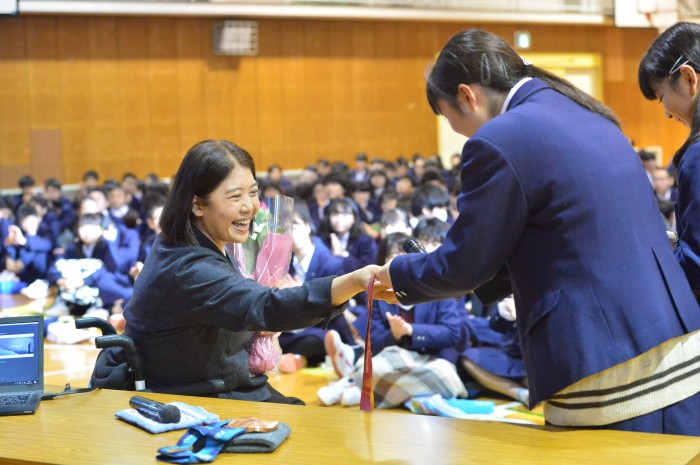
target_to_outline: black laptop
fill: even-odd
[[[0,415],[8,415],[31,414],[35,413],[44,389],[43,367],[44,345],[44,327],[43,316],[27,316],[25,317],[0,317]]]

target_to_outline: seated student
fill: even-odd
[[[331,201],[327,214],[321,225],[319,236],[330,250],[333,255],[342,257],[344,262],[344,268],[347,273],[374,262],[376,251],[376,244],[372,238],[363,231],[356,205],[349,198],[338,198]]]
[[[58,225],[51,226],[51,230],[57,232],[56,239],[66,230],[72,227],[77,217],[76,213],[71,201],[63,194],[61,182],[56,178],[47,178],[44,183],[44,189],[43,196],[48,202],[48,210],[47,214],[44,218],[45,222],[47,217],[52,218]]]
[[[74,297],[85,286],[96,290],[101,302],[94,302],[94,307],[106,309],[109,314],[115,304],[120,305],[131,297],[133,288],[127,275],[119,272],[117,262],[108,241],[104,238],[103,219],[101,213],[86,213],[80,215],[77,222],[76,241],[67,248],[64,254],[55,261],[48,274],[50,283],[56,285],[61,293],[67,293]],[[66,314],[71,308],[67,305],[59,304],[52,308],[52,313],[59,314]],[[87,308],[72,310],[78,313],[84,312]],[[95,259],[90,262],[77,262],[84,259]]]
[[[278,186],[281,194],[285,195],[289,195],[291,192],[293,187],[291,182],[283,176],[281,165],[275,164],[268,167],[268,174],[266,182],[270,184],[274,184]]]
[[[311,197],[308,202],[309,209],[311,218],[314,226],[317,231],[320,229],[321,223],[325,216],[326,210],[330,202],[323,182],[319,180],[313,183],[311,190]]]
[[[261,183],[261,189],[260,198],[262,202],[266,202],[269,197],[273,197],[279,195],[285,195],[280,185],[274,182],[270,181],[266,181]]]
[[[110,189],[107,196],[108,208],[108,213],[110,217],[115,224],[122,224],[131,229],[135,229],[140,221],[140,212],[131,207],[131,196],[120,184],[115,184]]]
[[[22,204],[17,211],[16,224],[8,226],[8,234],[4,242],[6,249],[6,269],[13,272],[18,276],[19,280],[30,284],[38,279],[46,279],[49,266],[51,262],[53,245],[50,239],[39,235],[38,231],[41,219],[36,209],[30,204]]]
[[[138,178],[135,174],[128,172],[123,175],[122,178],[121,185],[130,200],[129,203],[130,208],[140,213],[143,213],[143,209],[144,193],[141,188]]]
[[[79,186],[78,191],[74,200],[74,208],[77,212],[80,208],[80,202],[88,195],[90,191],[99,187],[99,180],[100,178],[98,172],[94,170],[88,170],[83,174],[82,181]]]
[[[369,181],[368,158],[366,153],[358,153],[355,157],[354,167],[350,172],[350,182],[353,184],[367,183]]]
[[[79,210],[79,214],[90,213],[101,213],[103,220],[103,224],[104,236],[112,249],[114,258],[117,264],[117,270],[123,274],[127,274],[138,259],[140,244],[139,234],[137,230],[130,228],[125,225],[114,221],[109,215],[107,198],[104,192],[100,189],[93,189],[81,203]]]
[[[263,286],[244,276],[226,251],[225,243],[244,243],[248,238],[252,220],[260,207],[253,159],[246,151],[228,141],[211,140],[198,143],[187,152],[176,174],[160,219],[161,231],[135,284],[133,296],[125,308],[126,327],[125,334],[133,339],[143,358],[146,383],[153,388],[221,378],[224,382],[223,391],[205,394],[221,398],[303,404],[300,400],[283,396],[268,384],[266,376],[250,375],[250,362],[246,347],[256,331],[286,331],[312,326],[342,313],[349,298],[365,289],[377,265],[368,266],[346,275],[309,280],[300,286],[281,289]],[[387,299],[393,295],[386,287],[377,287],[374,292]]]
[[[401,209],[396,208],[388,210],[383,213],[380,225],[380,239],[383,239],[390,234],[399,232],[404,234],[411,235],[413,231],[411,227],[407,213]]]
[[[444,222],[451,222],[452,218],[449,214],[450,197],[446,188],[438,186],[434,184],[423,184],[416,190],[412,200],[411,211],[411,217],[412,225],[414,228],[420,220],[425,219],[436,218]]]
[[[394,189],[388,176],[382,166],[382,170],[372,170],[370,176],[369,181],[372,191],[372,196],[375,200],[379,201],[382,194],[386,189]]]
[[[365,232],[371,235],[375,232],[370,226],[379,222],[381,215],[381,208],[379,204],[372,196],[372,190],[370,186],[366,181],[353,185],[351,196],[358,208],[360,219],[365,226]]]
[[[152,198],[146,198],[144,205],[148,211],[147,218],[145,222],[146,228],[140,239],[141,243],[139,251],[138,261],[129,271],[129,275],[132,279],[136,279],[142,268],[152,248],[157,236],[161,231],[159,222],[165,202],[165,198],[156,197]]]
[[[529,400],[525,367],[515,321],[516,317],[515,305],[512,297],[508,297],[497,304],[497,311],[487,318],[483,317],[465,316],[464,321],[469,337],[469,346],[459,355],[458,372],[467,386],[479,391],[479,387],[473,386],[473,382],[489,390],[517,400],[527,407]],[[477,393],[470,392],[470,397]]]
[[[20,188],[21,192],[14,197],[13,202],[13,212],[16,214],[19,208],[23,204],[28,204],[36,194],[35,189],[35,181],[33,177],[29,175],[24,175],[19,178],[18,183],[18,187]]]
[[[445,299],[406,307],[376,300],[371,319],[371,343],[373,354],[373,375],[375,408],[386,408],[402,405],[407,399],[415,395],[440,394],[444,397],[466,396],[466,391],[456,372],[455,362],[464,342],[464,333],[462,329],[462,310],[455,299]],[[347,406],[359,404],[363,369],[361,360],[357,360],[355,365],[337,363],[349,357],[335,357],[338,352],[351,353],[341,342],[328,349],[340,380],[319,390],[318,396],[324,405],[342,404]],[[403,243],[411,237],[399,232],[387,236],[380,245],[377,256],[377,263],[385,263],[403,252]]]
[[[293,280],[292,285],[299,285],[309,280],[322,277],[338,275],[343,273],[343,260],[339,257],[333,256],[325,245],[315,236],[307,205],[299,200],[295,200],[293,219],[293,254],[290,269],[290,275]],[[332,320],[326,329],[318,325],[299,330],[284,332],[279,336],[279,342],[284,354],[280,366],[280,372],[294,372],[301,368],[318,365],[325,359],[326,353],[324,346],[324,340],[328,329],[333,329],[339,332],[346,343],[354,345],[354,335],[345,316],[341,316]],[[344,315],[350,311],[346,310]]]

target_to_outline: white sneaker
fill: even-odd
[[[355,353],[351,346],[343,343],[337,331],[333,330],[329,330],[326,334],[324,340],[324,347],[327,353],[330,357],[335,371],[339,378],[343,378],[349,376],[355,369],[354,363]]]
[[[344,391],[351,386],[354,386],[354,381],[350,378],[341,378],[341,379],[319,389],[317,394],[323,405],[328,406],[339,404]]]
[[[340,403],[344,406],[356,406],[360,404],[361,392],[360,388],[355,385],[351,385],[351,386],[344,390],[341,397]]]

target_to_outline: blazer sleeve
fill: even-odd
[[[420,321],[413,324],[413,333],[411,339],[410,349],[421,352],[432,351],[445,348],[456,347],[460,344],[462,319],[457,303],[457,299],[446,299],[428,304],[424,304],[414,309],[414,312],[418,311],[434,313],[434,315],[422,315],[416,314],[416,319]]]
[[[444,244],[430,254],[407,254],[398,256],[391,262],[390,271],[393,287],[402,303],[410,304],[449,297],[459,297],[483,284],[497,274],[515,248],[525,228],[528,215],[525,193],[517,173],[508,160],[495,145],[482,138],[474,137],[465,144],[462,159],[462,190],[457,201],[459,216],[448,232]]]

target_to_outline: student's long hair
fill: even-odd
[[[207,140],[194,145],[186,154],[175,176],[159,221],[164,240],[178,244],[184,244],[197,245],[193,226],[195,219],[192,208],[195,195],[206,202],[210,195],[233,170],[238,166],[250,169],[254,178],[256,173],[253,159],[248,152],[229,141],[223,140]]]
[[[641,60],[638,71],[638,81],[642,94],[649,100],[656,100],[656,95],[653,88],[667,78],[672,88],[676,85],[681,74],[678,70],[683,63],[692,67],[696,72],[700,72],[700,24],[682,22],[673,25],[656,38]],[[696,98],[694,111],[689,136],[680,148],[674,153],[673,162],[677,168],[681,158],[689,146],[700,140],[700,98]]]
[[[496,109],[500,102],[494,94],[507,94],[514,85],[524,77],[539,78],[555,90],[588,109],[600,114],[611,121],[619,127],[620,123],[615,114],[603,104],[565,80],[545,70],[526,62],[500,37],[480,29],[469,29],[461,32],[453,36],[442,49],[427,79],[427,99],[434,113],[440,116],[438,101],[443,100],[453,107],[458,108],[457,102],[458,86],[462,84],[470,85],[475,84],[482,85],[489,96],[491,114],[496,114]]]
[[[328,207],[327,212],[320,224],[318,235],[320,236],[326,245],[330,246],[331,243],[330,234],[335,232],[330,223],[330,217],[332,214],[345,213],[351,213],[354,218],[354,222],[349,231],[349,239],[355,239],[363,233],[363,230],[357,206],[350,198],[338,198],[331,201]]]

